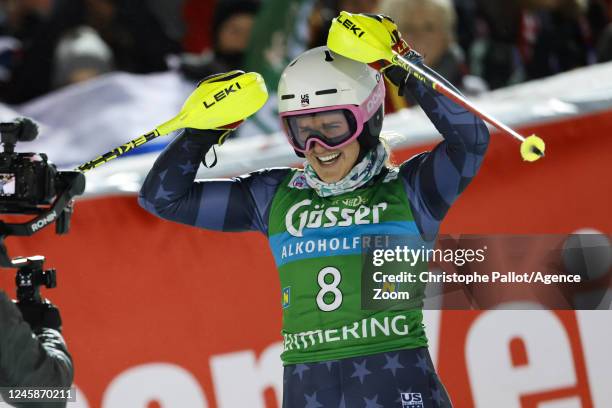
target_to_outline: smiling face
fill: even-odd
[[[313,168],[321,180],[327,183],[333,183],[339,181],[347,175],[356,163],[359,152],[359,144],[356,139],[346,145],[339,148],[331,149],[325,147],[321,144],[316,142],[310,144],[311,148],[304,153],[306,158]],[[350,127],[343,113],[341,112],[324,112],[314,115],[306,115],[296,118],[297,131],[297,135],[300,140],[305,141],[313,134],[321,135],[331,142],[335,139],[342,139],[350,134]]]
[[[313,147],[304,155],[322,181],[326,183],[334,183],[339,181],[347,175],[354,166],[356,164],[360,149],[359,143],[355,140],[339,149],[328,149],[318,143],[314,143]]]
[[[297,151],[301,152],[308,161],[319,178],[326,183],[334,183],[339,181],[349,173],[356,163],[360,152],[360,146],[356,139],[360,131],[357,122],[356,114],[349,108],[342,107],[330,110],[323,110],[312,113],[299,113],[285,116],[282,120],[291,143]]]
[[[295,122],[295,131],[297,138],[301,142],[305,143],[312,134],[324,136],[332,145],[348,136],[350,129],[348,122],[344,114],[340,111],[335,110],[327,112],[319,112],[315,114],[309,114],[297,116]]]

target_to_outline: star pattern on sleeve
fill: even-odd
[[[182,170],[182,175],[185,175],[190,174],[196,172],[198,166],[190,161],[187,162],[187,163],[179,165],[178,167]]]
[[[183,149],[181,150],[189,151],[192,149],[195,144],[194,142],[188,139],[186,139],[182,144],[181,148]]]
[[[160,184],[160,185],[156,193],[155,198],[157,200],[170,200],[172,193],[172,191],[164,189],[163,185]]]
[[[436,115],[439,119],[443,119],[445,116],[444,112],[443,112],[441,107],[440,104],[437,104],[436,107],[431,110],[432,113],[436,114]]]

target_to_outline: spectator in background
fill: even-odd
[[[598,62],[607,62],[612,61],[612,22],[602,35],[598,44],[597,51],[597,58]]]
[[[460,90],[465,93],[473,95],[486,91],[487,87],[482,79],[469,75],[463,51],[456,41],[455,32],[455,26],[457,17],[451,0],[382,0],[379,13],[390,16],[396,23],[403,37],[416,50],[423,53],[425,63],[448,80]],[[386,93],[391,98],[386,101],[386,111],[391,112],[406,106],[405,98],[397,97],[397,90]],[[394,87],[387,80],[387,87]]]
[[[471,49],[471,68],[472,72],[483,77],[492,88],[496,88],[551,75],[594,62],[594,50],[591,33],[586,15],[588,5],[585,0],[513,0],[501,2],[493,2],[486,0],[478,0],[483,29]]]
[[[15,67],[19,65],[22,54],[23,48],[28,46],[31,40],[45,23],[51,13],[53,3],[52,0],[22,0],[18,1],[10,0],[0,0],[0,88],[4,86],[11,81],[12,75]]]
[[[377,13],[380,0],[317,0],[309,17],[309,42],[307,48],[311,48],[326,45],[328,32],[331,25],[331,21],[342,11],[346,11],[352,13]]]
[[[85,81],[113,70],[113,56],[110,48],[91,27],[85,26],[81,26],[65,34],[60,41],[56,49],[54,60],[54,73],[53,84],[54,88],[58,88],[68,85]]]
[[[612,0],[582,0],[587,3],[583,6],[585,10],[584,16],[588,25],[588,29],[591,39],[592,44],[597,45],[611,19],[612,4]]]
[[[36,34],[39,27],[44,23],[51,13],[53,5],[53,0],[0,0],[0,34],[3,36],[9,36],[14,37],[22,41],[26,41]]]
[[[600,15],[600,18],[603,17],[602,21],[606,21],[600,32],[601,36],[597,38],[597,62],[607,62],[612,61],[612,0],[607,0],[607,4],[600,2],[599,7],[600,13],[592,12],[588,13],[591,15]]]
[[[53,70],[57,46],[65,35],[80,26],[88,26],[95,30],[112,51],[115,69],[135,73],[149,73],[167,69],[166,57],[170,54],[179,52],[180,48],[177,43],[169,39],[160,24],[141,2],[135,2],[116,0],[55,0],[54,10],[50,17],[37,32],[28,46],[24,45],[22,61],[14,67],[12,79],[0,92],[1,99],[9,103],[21,103],[48,92],[53,88]]]
[[[187,78],[196,81],[212,74],[242,68],[252,29],[256,15],[259,9],[259,2],[246,0],[233,0],[231,1],[219,1],[215,10],[211,27],[212,31],[213,49],[200,54],[183,54],[180,64],[180,69]]]
[[[182,17],[185,24],[185,32],[182,41],[182,45],[185,52],[192,53],[200,53],[208,49],[212,48],[212,34],[210,29],[210,25],[213,19],[214,9],[213,5],[216,4],[216,0],[209,2],[204,2],[200,0],[185,0],[182,9]]]
[[[178,43],[182,42],[186,29],[186,25],[181,11],[184,9],[186,0],[146,0],[145,3],[152,13],[160,23],[169,38]]]
[[[166,59],[168,55],[180,52],[180,46],[166,35],[164,28],[143,2],[139,2],[119,0],[85,0],[85,23],[95,29],[101,37],[112,49],[117,70],[138,73],[147,73],[167,70]]]
[[[456,11],[457,19],[454,32],[456,36],[456,41],[461,47],[466,57],[466,61],[469,66],[469,50],[471,45],[476,37],[477,28],[477,7],[476,0],[453,0],[455,11]]]

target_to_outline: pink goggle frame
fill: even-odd
[[[305,153],[313,147],[313,143],[318,143],[327,149],[331,150],[340,148],[350,143],[354,140],[361,134],[364,125],[374,114],[384,102],[385,96],[385,91],[384,80],[381,79],[368,97],[361,105],[338,105],[319,108],[306,109],[295,111],[284,112],[280,114],[281,124],[290,143],[295,150],[301,153]],[[315,136],[308,138],[303,149],[297,145],[291,133],[291,129],[286,124],[285,119],[290,117],[336,110],[347,110],[352,113],[356,121],[356,130],[342,142],[334,145],[329,145],[325,140]]]

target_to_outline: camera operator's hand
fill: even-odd
[[[16,305],[19,309],[24,319],[30,326],[34,332],[38,332],[44,328],[54,329],[60,332],[62,323],[59,309],[52,304],[49,300],[45,299],[41,302],[23,303],[17,303]]]
[[[25,322],[19,309],[6,295],[3,291],[0,291],[0,387],[70,387],[73,379],[73,371],[72,360],[67,350],[66,345],[60,333],[55,329],[41,326],[34,332],[29,324]],[[42,406],[65,406],[65,403],[53,404],[46,403]],[[38,405],[29,403],[22,406],[33,407]],[[5,400],[8,395],[4,395]]]

